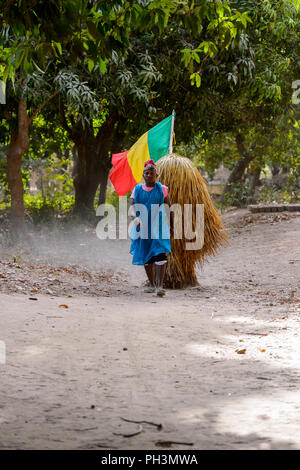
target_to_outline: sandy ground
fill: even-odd
[[[0,278],[0,340],[6,344],[6,362],[0,365],[0,449],[162,449],[158,442],[175,441],[183,444],[172,444],[171,449],[300,449],[300,309],[300,214],[252,215],[245,210],[232,212],[223,217],[229,229],[231,244],[225,248],[199,272],[199,287],[180,291],[168,291],[167,297],[162,299],[144,293],[142,287],[145,277],[142,269],[131,266],[127,240],[100,242],[93,233],[78,233],[62,238],[55,233],[42,234],[26,247],[1,249]],[[161,430],[152,424],[126,422],[121,418],[162,424]],[[125,437],[138,431],[138,435]]]

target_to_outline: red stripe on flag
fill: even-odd
[[[127,159],[127,155],[129,151],[121,153],[112,155],[112,164],[114,168],[109,176],[112,183],[119,197],[125,195],[129,191],[135,187],[137,183],[132,174],[132,172]]]

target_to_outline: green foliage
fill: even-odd
[[[115,190],[109,187],[107,188],[106,203],[107,204],[111,204],[115,208],[117,215],[119,211],[119,197]],[[129,191],[125,196],[127,199],[127,203],[129,208],[129,206],[130,196],[132,192],[133,191]]]
[[[300,198],[300,189],[295,187],[288,181],[280,190],[273,185],[269,186],[264,184],[255,195],[255,203],[288,203],[299,202]]]
[[[31,168],[38,174],[38,183],[41,190],[42,196],[49,198],[54,200],[57,196],[69,195],[73,194],[73,180],[70,174],[71,170],[70,165],[70,161],[66,158],[59,159],[56,154],[52,154],[46,161],[31,161]]]
[[[91,90],[86,81],[81,80],[75,70],[62,69],[54,79],[54,84],[63,94],[67,105],[70,109],[75,111],[77,119],[83,123],[88,122],[93,118],[96,118],[99,114],[100,109],[97,96],[95,92]]]
[[[204,63],[210,59],[216,59],[215,71],[220,72],[218,61],[224,53],[230,49],[241,48],[242,44],[245,51],[247,47],[247,37],[244,32],[252,21],[246,11],[232,10],[232,2],[216,0],[212,2],[205,2],[205,11],[203,8],[203,16],[207,23],[201,32],[202,41],[192,47],[187,47],[182,50],[182,61],[191,73],[190,78],[192,84],[199,88],[202,82],[202,75]],[[251,60],[243,58],[244,66],[250,69],[253,65]],[[228,81],[233,80],[236,84],[237,78],[234,73],[228,73]],[[210,64],[213,68],[214,61]]]
[[[221,206],[224,207],[232,206],[239,207],[245,207],[250,204],[256,204],[263,203],[267,204],[276,203],[288,203],[299,202],[300,198],[300,189],[294,183],[296,182],[290,177],[287,182],[280,189],[270,182],[266,181],[260,186],[254,195],[251,195],[249,183],[243,182],[232,184],[230,191],[225,194],[224,200]]]
[[[188,2],[178,2],[178,0],[146,1],[117,0],[108,2],[97,0],[87,2],[80,0],[65,0],[61,2],[50,0],[31,0],[29,8],[28,0],[4,0],[0,15],[0,21],[4,28],[7,35],[12,34],[14,39],[7,54],[2,54],[2,58],[6,65],[5,78],[13,79],[17,70],[21,71],[24,75],[31,74],[35,71],[45,71],[46,66],[45,59],[51,57],[60,60],[64,54],[64,49],[69,52],[73,65],[80,63],[86,64],[90,72],[97,63],[102,73],[106,72],[106,61],[111,55],[113,50],[125,51],[129,44],[130,33],[134,30],[139,32],[154,29],[155,33],[161,33],[167,25],[171,15],[176,9],[184,7]]]
[[[218,168],[222,165],[230,171],[234,168],[240,157],[236,145],[235,136],[231,133],[226,133],[216,132],[208,138],[205,138],[204,132],[202,132],[192,138],[188,144],[176,146],[176,152],[191,159],[196,164],[198,168],[207,173],[211,178]],[[250,143],[252,136],[247,136]],[[257,149],[257,157],[259,156]],[[272,150],[269,151],[272,155]]]
[[[31,125],[30,142],[29,152],[24,157],[25,161],[29,159],[31,163],[35,160],[44,160],[54,154],[59,158],[61,158],[71,151],[70,142],[66,131],[61,126],[59,120],[54,118],[49,112],[44,110],[43,114],[38,114]]]
[[[62,217],[72,212],[74,205],[73,182],[70,172],[70,161],[64,157],[60,159],[53,153],[49,158],[43,161],[31,161],[31,176],[33,171],[37,178],[38,192],[34,195],[28,193],[24,195],[25,208],[27,214],[33,223],[43,222],[55,218]]]
[[[71,213],[73,209],[74,205],[74,196],[68,194],[60,193],[51,198],[43,196],[40,194],[33,196],[34,195],[25,194],[24,199],[25,206],[27,215],[32,222],[36,224],[49,221],[55,218],[59,218]]]
[[[79,143],[85,129],[95,137],[105,131],[105,123],[112,122],[114,126],[110,146],[106,152],[104,165],[109,166],[109,155],[114,148],[123,145],[126,149],[146,130],[171,112],[174,107],[177,111],[176,132],[180,144],[179,152],[191,158],[211,176],[221,163],[231,170],[241,156],[236,145],[236,133],[244,134],[246,151],[255,153],[255,163],[263,168],[265,164],[285,166],[294,180],[298,177],[299,157],[299,142],[295,130],[295,108],[291,105],[292,81],[299,77],[299,2],[292,0],[267,0],[256,2],[251,0],[190,2],[173,0],[137,1],[116,0],[112,2],[72,0],[62,2],[31,0],[29,9],[27,0],[5,0],[0,15],[3,25],[0,55],[0,70],[7,79],[9,104],[5,109],[12,113],[10,129],[2,108],[0,134],[2,145],[9,142],[9,131],[16,128],[16,103],[21,96],[27,100],[29,115],[34,114],[55,92],[59,92],[42,117],[36,118],[31,129],[31,146],[24,167],[25,172],[33,160],[43,159],[44,190],[34,199],[27,198],[27,209],[36,213],[63,210],[64,195],[68,200],[66,210],[72,206],[72,181],[67,172],[53,167],[52,154],[62,155],[70,147],[68,138]],[[249,186],[243,184],[233,188],[226,201],[243,205],[249,201]],[[0,179],[5,195],[6,187],[5,168],[0,161]],[[118,206],[116,194],[108,190],[107,200]],[[63,131],[58,122],[62,108],[67,131]],[[61,201],[60,206],[56,206],[56,200]]]
[[[69,168],[70,162],[66,158],[59,159],[53,154],[47,160],[41,161],[32,161],[26,164],[27,169],[22,169],[23,184],[25,189],[24,200],[25,208],[27,217],[35,224],[66,216],[72,212],[74,205],[73,182],[71,177]],[[10,199],[7,187],[6,172],[0,173],[0,179],[3,175],[3,181],[0,187],[3,196],[0,205],[1,210],[10,208]],[[37,177],[37,183],[40,189],[34,194],[30,194],[29,190],[30,180],[33,171]]]
[[[115,190],[109,187],[107,189],[106,199],[106,203],[109,204],[113,205],[117,212],[118,211],[119,205],[119,199],[118,195]]]
[[[249,204],[254,203],[253,198],[250,194],[250,189],[248,184],[246,183],[242,183],[238,182],[240,183],[232,184],[229,192],[225,193],[224,200],[222,206],[226,207],[227,206],[245,207]]]

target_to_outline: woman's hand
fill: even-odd
[[[141,219],[138,217],[136,217],[133,221],[133,222],[136,227],[136,228],[140,228],[141,223]]]

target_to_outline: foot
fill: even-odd
[[[161,297],[165,296],[166,292],[162,287],[159,287],[157,290],[157,296]]]
[[[143,291],[146,293],[153,293],[155,292],[155,288],[154,286],[150,286],[148,287]]]

